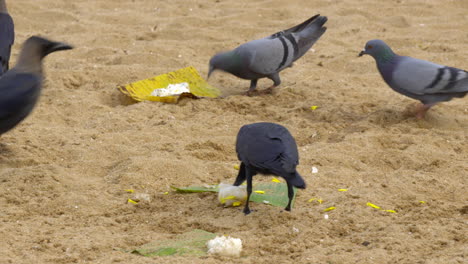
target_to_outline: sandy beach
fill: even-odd
[[[349,0],[289,0],[185,0],[74,0],[11,0],[6,2],[15,23],[16,38],[11,57],[14,65],[23,41],[34,34],[75,45],[75,50],[50,54],[43,63],[46,79],[40,100],[32,114],[16,128],[0,137],[0,238],[0,263],[318,263],[322,264],[377,263],[440,264],[464,263],[468,256],[467,246],[468,194],[467,190],[468,160],[468,110],[466,97],[437,105],[430,110],[424,120],[417,120],[410,112],[417,102],[392,91],[381,78],[371,56],[357,57],[367,40],[378,38],[385,40],[397,53],[468,70],[468,1],[454,0]],[[250,82],[221,72],[215,72],[209,82],[222,91],[223,97],[214,99],[183,99],[177,104],[132,101],[118,90],[119,86],[193,65],[205,78],[210,57],[220,51],[232,49],[247,41],[264,37],[297,24],[318,13],[328,17],[328,30],[306,55],[281,73],[282,83],[273,95],[243,96]],[[181,186],[232,183],[237,175],[235,144],[236,134],[242,125],[261,121],[274,122],[286,126],[296,139],[300,157],[298,169],[308,185],[307,189],[299,190],[292,213],[266,204],[251,203],[252,214],[244,216],[241,208],[223,208],[213,193],[181,194],[173,192],[170,186]],[[242,239],[244,247],[241,258],[212,256],[200,257],[145,257],[124,252],[153,241],[171,238],[195,228]],[[126,201],[138,193],[150,195],[150,201],[131,204]],[[271,85],[271,80],[261,79],[257,89],[265,89]],[[270,181],[269,177],[255,176],[254,181]],[[369,202],[394,213],[369,207]],[[308,201],[313,198],[322,199],[322,203]],[[337,209],[325,213],[330,206]]]

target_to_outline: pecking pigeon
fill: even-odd
[[[239,173],[233,185],[238,186],[247,180],[247,197],[246,204],[243,211],[246,215],[250,213],[249,205],[249,201],[252,190],[252,177],[258,173],[263,174],[270,174],[279,176],[285,179],[287,183],[289,203],[284,210],[291,211],[291,203],[294,195],[293,186],[302,189],[306,188],[305,182],[296,170],[298,163],[299,157],[296,143],[294,139],[286,128],[278,124],[262,122],[245,125],[241,128],[237,136],[236,149],[238,157],[241,162]]]
[[[241,45],[235,49],[231,51],[220,53],[212,57],[209,64],[208,79],[214,70],[221,70],[230,73],[240,78],[251,80],[250,88],[247,93],[250,95],[256,88],[258,79],[267,77],[275,83],[266,91],[270,91],[281,83],[279,72],[292,65],[292,63],[304,55],[312,46],[325,32],[327,28],[322,26],[328,21],[326,16],[315,15],[304,22],[287,30],[281,31],[265,38],[251,41]]]
[[[371,40],[366,43],[364,50],[360,52],[359,56],[366,54],[371,55],[376,61],[378,70],[386,83],[394,90],[399,93],[422,102],[416,112],[416,117],[422,119],[429,108],[440,102],[449,101],[454,97],[463,98],[468,92],[468,72],[457,68],[449,67],[410,57],[396,55],[387,44],[381,40]]]

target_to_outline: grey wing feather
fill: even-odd
[[[427,61],[422,60],[409,57],[401,57],[401,61],[396,67],[392,75],[392,82],[397,86],[418,95],[435,94],[468,92],[468,72],[463,70],[451,67],[448,67]]]
[[[268,75],[275,73],[282,69],[280,66],[284,60],[285,67],[293,62],[293,54],[287,54],[285,59],[285,50],[284,46],[282,42],[279,38],[264,38],[262,39],[254,40],[244,44],[238,47],[237,52],[242,55],[240,56],[247,57],[248,61],[250,62],[248,66],[249,70],[259,74]],[[288,49],[292,49],[292,46],[288,46]]]

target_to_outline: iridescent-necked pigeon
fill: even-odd
[[[426,61],[410,57],[396,55],[387,44],[381,40],[369,40],[364,49],[359,55],[370,54],[376,61],[378,70],[385,81],[392,89],[399,93],[422,102],[422,104],[417,110],[416,117],[422,119],[429,108],[440,102],[449,101],[454,97],[463,98],[468,92],[468,72],[460,69],[441,65]]]

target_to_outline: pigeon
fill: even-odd
[[[247,93],[250,96],[256,88],[258,79],[267,77],[275,84],[263,92],[272,92],[274,87],[279,86],[281,81],[278,73],[285,69],[292,66],[293,62],[303,56],[325,32],[327,28],[322,26],[327,22],[327,17],[317,14],[304,22],[289,29],[278,32],[265,38],[254,40],[243,44],[233,50],[220,53],[212,57],[209,63],[208,79],[215,70],[225,71],[243,79],[251,80],[250,87]]]
[[[38,36],[33,36],[26,40],[19,55],[19,58],[15,66],[0,77],[0,135],[8,131],[13,128],[30,114],[36,103],[40,95],[43,77],[42,70],[42,59],[49,54],[55,51],[73,49],[70,45],[60,42],[54,42]]]
[[[274,123],[262,122],[244,125],[240,130],[237,136],[236,147],[238,158],[241,162],[238,175],[233,185],[238,186],[247,180],[247,200],[243,211],[246,215],[250,213],[249,205],[249,201],[252,190],[252,177],[257,174],[272,175],[280,176],[287,181],[289,202],[284,210],[291,211],[291,203],[294,195],[293,186],[297,188],[306,189],[306,184],[296,169],[299,159],[297,146],[293,137],[285,127]]]
[[[366,54],[371,55],[376,61],[378,70],[386,83],[395,91],[408,97],[421,101],[422,104],[416,109],[416,118],[423,119],[426,113],[431,107],[440,102],[449,101],[455,97],[460,98],[464,97],[468,92],[468,71],[441,65],[427,61],[405,56],[396,55],[392,50],[384,41],[376,39],[368,41],[363,51],[359,52],[359,56]]]
[[[13,45],[14,41],[14,24],[12,19],[8,12],[6,5],[5,0],[0,0],[0,76],[4,74],[9,68],[9,62],[11,50],[11,46]]]

